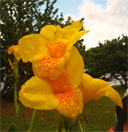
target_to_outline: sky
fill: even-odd
[[[86,45],[86,49],[97,46],[98,44],[98,42],[103,42],[108,39],[110,40],[118,37],[122,35],[122,34],[127,35],[128,35],[128,0],[57,0],[57,1],[55,4],[55,8],[59,8],[59,13],[63,13],[65,19],[69,16],[71,16],[74,21],[80,20],[80,18],[84,18],[84,29],[90,30],[90,32],[82,37],[84,40],[84,44]]]

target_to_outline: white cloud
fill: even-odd
[[[74,20],[78,20],[83,17],[85,18],[85,23],[84,25],[85,29],[89,29],[90,31],[89,33],[84,36],[85,42],[87,49],[91,47],[95,47],[98,43],[98,41],[102,42],[107,39],[117,38],[119,36],[123,34],[128,35],[128,0],[107,0],[106,5],[107,6],[100,5],[102,4],[95,3],[91,0],[83,0],[83,2],[81,6],[79,8],[79,15],[77,16],[74,15],[76,14],[70,14]]]

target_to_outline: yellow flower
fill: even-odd
[[[82,75],[83,75],[84,67],[83,59],[82,58],[78,51],[75,47],[73,47],[69,56],[69,60],[67,61],[66,66],[64,70],[61,74],[61,75],[56,78],[57,79],[52,80],[49,78],[48,77],[44,78],[40,78],[36,76],[34,76],[25,83],[22,87],[19,93],[19,98],[20,100],[25,106],[37,109],[46,110],[56,109],[63,115],[71,118],[75,118],[76,116],[82,112],[83,106],[83,97],[81,91],[78,87],[80,83]]]
[[[19,93],[19,98],[20,100],[25,106],[37,109],[44,110],[49,110],[56,109],[63,115],[70,118],[74,118],[79,114],[82,112],[84,103],[85,103],[90,100],[95,99],[99,99],[103,96],[106,96],[110,98],[118,105],[122,107],[122,103],[119,95],[114,89],[110,87],[108,83],[102,80],[98,79],[94,79],[90,76],[86,74],[83,74],[84,69],[84,65],[83,60],[77,49],[73,47],[69,56],[69,60],[67,61],[65,69],[60,76],[53,80],[47,77],[42,79],[36,76],[34,76],[23,85]]]
[[[78,40],[83,35],[88,32],[90,31],[86,30],[79,31],[82,27],[83,26],[83,22],[77,22],[79,21],[75,22],[74,22],[70,25],[66,26],[63,28],[62,28],[59,26],[47,25],[41,29],[40,34],[33,34],[27,35],[20,39],[18,43],[18,45],[20,49],[21,56],[24,62],[28,62],[28,61],[32,62],[34,74],[41,78],[48,77],[50,77],[50,79],[55,79],[62,73],[69,55],[72,47]]]
[[[113,100],[116,104],[122,107],[121,100],[119,94],[115,90],[110,87],[108,83],[102,80],[98,79],[94,79],[88,75],[83,73],[84,71],[84,65],[83,60],[77,49],[73,46],[76,41],[84,34],[88,32],[88,30],[78,31],[82,28],[83,24],[82,22],[75,22],[70,25],[63,28],[59,26],[48,25],[42,28],[39,34],[33,34],[25,36],[19,40],[18,44],[20,56],[24,62],[32,62],[34,76],[27,81],[22,87],[19,93],[19,99],[25,106],[36,109],[45,110],[49,110],[56,109],[63,115],[70,118],[74,118],[82,112],[84,103],[92,99],[98,99],[103,96],[107,96]],[[12,52],[14,50],[8,50]],[[18,54],[13,54],[16,56]]]
[[[12,54],[17,58],[15,59],[19,60],[21,59],[20,50],[19,52],[19,47],[17,45],[13,45],[9,47],[8,50],[8,54]]]

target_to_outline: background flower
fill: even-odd
[[[13,54],[16,58],[18,61],[19,59],[20,61],[21,57],[18,45],[13,45],[9,47],[8,50],[8,54]]]

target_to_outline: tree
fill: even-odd
[[[97,47],[89,49],[90,50],[86,51],[86,64],[85,62],[86,71],[90,74],[95,77],[101,77],[107,80],[112,80],[113,78],[119,80],[122,86],[127,87],[127,81],[128,83],[127,76],[128,78],[127,63],[127,52],[128,40],[128,36],[122,35],[122,37],[118,37],[117,39],[107,40],[103,42],[105,43],[99,43],[99,45]],[[108,75],[110,76],[107,76]]]

